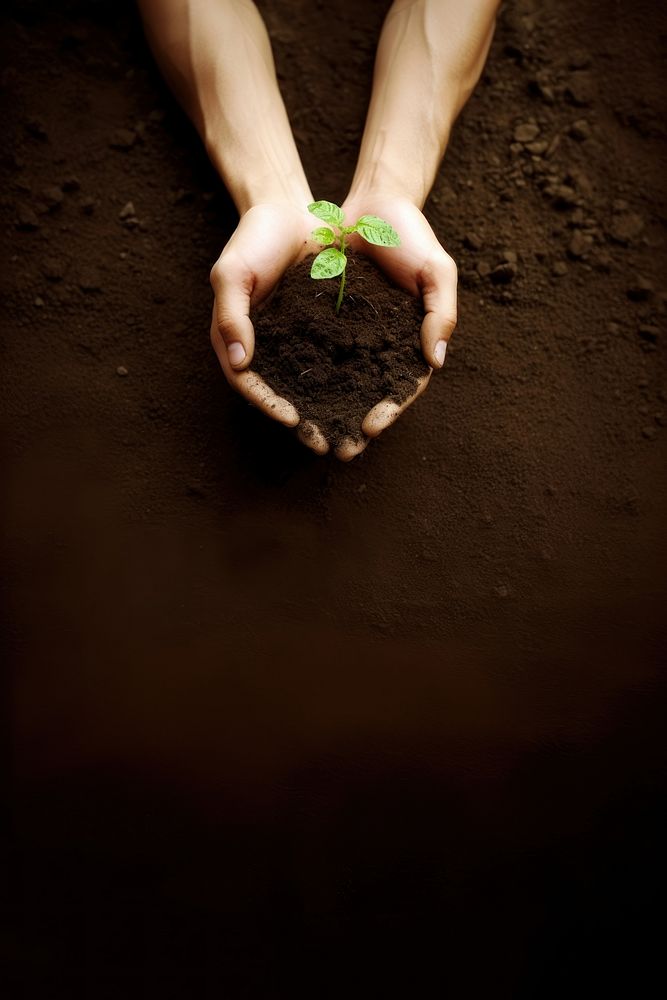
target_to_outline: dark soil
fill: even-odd
[[[421,302],[391,284],[367,257],[359,254],[348,255],[346,292],[338,315],[335,310],[339,280],[315,281],[309,277],[312,257],[290,268],[272,298],[252,317],[258,343],[252,366],[278,394],[294,403],[303,421],[315,422],[335,448],[345,436],[360,440],[362,420],[373,406],[385,397],[401,403],[415,392],[418,380],[430,371],[421,353],[419,332],[423,315]]]
[[[484,76],[456,128],[425,214],[460,270],[459,327],[426,392],[352,464],[318,458],[229,389],[210,346],[210,269],[237,221],[195,135],[155,72],[133,5],[110,0],[10,1],[4,6],[1,182],[2,294],[0,583],[12,762],[9,837],[1,849],[3,995],[22,1000],[174,1000],[392,997],[530,1000],[654,994],[642,977],[665,948],[654,912],[663,908],[666,618],[664,611],[667,406],[667,145],[664,81],[667,6],[654,0],[517,0],[505,4]],[[283,91],[315,197],[345,198],[367,105],[375,45],[386,2],[263,0]]]

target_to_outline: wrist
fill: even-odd
[[[257,205],[270,204],[283,205],[298,209],[304,212],[313,199],[308,187],[302,183],[301,178],[292,174],[277,174],[269,170],[263,173],[259,172],[253,175],[238,176],[234,178],[222,176],[240,216]]]
[[[413,164],[408,169],[398,170],[384,159],[359,162],[346,200],[360,204],[371,203],[380,198],[405,198],[421,210],[428,195],[431,185]]]
[[[238,151],[230,156],[229,147],[215,141],[207,142],[206,147],[211,161],[226,187],[240,216],[256,205],[269,203],[290,205],[304,210],[313,199],[300,161],[293,165],[284,162],[278,165],[259,162],[257,157]]]
[[[432,121],[425,121],[417,128],[407,125],[401,128],[394,126],[389,130],[384,128],[365,134],[360,155],[351,186],[351,194],[357,199],[382,196],[400,197],[408,200],[421,211],[433,185],[449,136],[450,126],[440,122],[436,128]]]

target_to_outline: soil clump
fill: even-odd
[[[334,312],[338,280],[319,282],[310,278],[311,257],[291,267],[273,296],[252,316],[257,344],[253,367],[277,393],[294,404],[303,420],[315,423],[335,447],[345,436],[360,439],[362,421],[372,407],[386,397],[401,403],[415,391],[419,379],[429,372],[420,349],[420,329],[423,313],[420,301],[392,284],[367,256],[350,254],[347,267],[348,288],[339,313]]]

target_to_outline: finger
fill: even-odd
[[[256,372],[250,371],[245,371],[238,373],[234,373],[234,380],[229,382],[242,396],[268,416],[289,427],[297,426],[300,418],[298,412],[292,403],[276,394]]]
[[[226,347],[217,327],[215,307],[214,306],[211,328],[211,341],[226,378],[231,386],[253,405],[270,417],[289,427],[295,427],[299,422],[298,412],[292,403],[276,394],[256,372],[248,371],[235,371],[230,364]]]
[[[211,281],[215,294],[215,319],[218,333],[225,347],[230,367],[237,371],[247,369],[252,361],[255,339],[253,326],[249,317],[251,288],[245,275],[239,273],[233,263],[222,258],[214,266],[211,275]]]
[[[429,383],[432,371],[419,380],[415,392],[402,403],[398,403],[388,398],[383,399],[371,409],[362,422],[362,432],[370,438],[376,437],[395,422],[398,418],[424,391]]]
[[[427,362],[432,368],[439,369],[444,363],[447,343],[455,329],[457,318],[457,270],[454,262],[444,251],[436,259],[428,264],[422,273],[422,291],[425,314],[421,328],[421,340],[422,352]]]
[[[325,455],[329,450],[329,444],[320,429],[311,421],[305,421],[300,424],[297,429],[297,435],[302,444],[309,448],[319,455]]]
[[[334,453],[338,459],[344,462],[349,462],[363,452],[369,443],[369,439],[365,437],[359,440],[355,440],[350,437],[345,437],[335,449]]]

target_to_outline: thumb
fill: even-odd
[[[253,326],[249,317],[251,289],[247,277],[237,273],[231,265],[221,260],[215,265],[211,274],[211,282],[215,295],[214,347],[219,356],[221,351],[225,352],[227,361],[233,370],[242,371],[250,365],[253,357],[255,340]]]
[[[422,273],[422,291],[425,314],[421,329],[421,340],[422,352],[428,364],[435,369],[441,368],[444,362],[447,344],[455,328],[457,319],[457,270],[454,261],[444,252],[425,267]]]

